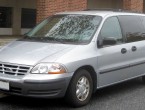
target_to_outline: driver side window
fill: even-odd
[[[117,17],[111,17],[109,18],[105,21],[100,33],[100,35],[102,38],[103,39],[115,39],[117,44],[119,43],[123,43],[121,42],[123,41],[121,28]]]

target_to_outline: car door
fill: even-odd
[[[99,35],[98,38],[98,44],[103,44],[100,46],[98,46],[98,54],[97,58],[98,64],[97,66],[98,70],[98,85],[100,88],[106,86],[123,81],[127,79],[132,77],[130,74],[131,69],[130,66],[130,61],[132,61],[132,57],[130,53],[131,47],[126,43],[122,33],[122,31],[118,17],[117,17],[113,16],[115,17],[110,17],[106,19],[103,25]],[[108,40],[105,44],[104,39],[112,39],[116,40],[116,43],[112,42],[114,40]],[[101,42],[103,43],[100,43]]]
[[[118,16],[122,29],[125,39],[126,37],[126,42],[128,49],[128,53],[127,53],[129,57],[128,60],[129,60],[128,62],[130,66],[130,70],[131,69],[128,73],[129,78],[132,77],[136,77],[144,75],[145,71],[145,17],[137,15],[126,15],[122,16]]]

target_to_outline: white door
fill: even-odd
[[[133,60],[132,59],[129,53],[130,49],[130,45],[129,47],[128,44],[124,42],[125,40],[122,33],[121,27],[119,21],[117,17],[110,17],[105,21],[100,33],[98,40],[103,41],[102,45],[103,46],[98,49],[98,57],[97,62],[98,60],[98,66],[97,66],[99,71],[98,82],[99,87],[101,87],[113,84],[124,80],[129,78],[130,76],[128,75],[130,75],[129,71],[131,71],[130,67],[130,63],[129,61]],[[110,39],[114,39],[113,40],[108,40]],[[116,41],[116,43],[112,41]]]

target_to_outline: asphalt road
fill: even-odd
[[[105,88],[97,91],[93,96],[90,103],[86,106],[79,108],[75,108],[75,110],[145,110],[145,83],[144,85],[140,78],[133,80],[110,87]],[[66,104],[63,100],[64,99],[55,99],[51,100],[45,99],[38,99],[28,98],[13,96],[6,96],[2,94],[0,94],[0,110],[74,110],[74,108],[72,108]]]

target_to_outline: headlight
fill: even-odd
[[[60,64],[56,63],[49,63],[51,64],[47,63],[40,63],[42,64],[37,64],[31,71],[32,74],[61,74],[66,73],[66,71],[65,67]]]

